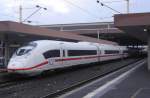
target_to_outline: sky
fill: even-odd
[[[101,6],[100,4],[96,2],[98,0],[0,0],[0,5],[1,3],[0,10],[1,8],[0,15],[0,21],[14,21],[19,22],[19,6],[22,5],[22,21],[24,21],[24,23],[35,25],[40,25],[59,24],[80,23],[100,22],[109,22],[113,21],[113,18],[114,14],[119,14],[105,6]],[[137,13],[150,12],[150,0],[130,0],[130,13]],[[98,1],[102,2],[108,6],[120,12],[121,13],[126,13],[126,0],[100,0]],[[42,8],[40,10],[35,6],[38,5]],[[32,15],[35,11],[37,11],[36,13]],[[26,22],[28,21],[31,21],[31,23]],[[44,8],[47,8],[47,10],[44,10]],[[33,15],[30,17],[28,16]]]

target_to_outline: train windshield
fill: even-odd
[[[18,56],[21,56],[26,54],[33,50],[37,45],[38,44],[31,42],[33,43],[30,43],[26,45],[23,46],[17,50],[15,54]]]

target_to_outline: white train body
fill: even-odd
[[[35,41],[31,42],[27,45],[20,48],[14,53],[8,64],[8,71],[11,72],[23,74],[25,74],[40,73],[46,70],[49,70],[54,69],[67,67],[74,66],[81,64],[85,64],[97,62],[106,61],[121,58],[128,57],[127,48],[123,46],[116,46],[103,44],[84,42],[75,43],[71,42],[56,41],[46,40],[38,40],[40,41]]]

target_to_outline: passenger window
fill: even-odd
[[[50,50],[44,53],[43,54],[45,58],[46,59],[54,57],[60,57],[60,50]]]
[[[119,54],[119,51],[115,50],[105,50],[105,54]]]
[[[128,51],[126,50],[124,50],[123,53],[128,53]]]
[[[68,56],[79,56],[92,55],[97,55],[97,51],[95,50],[68,50]]]

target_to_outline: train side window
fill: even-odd
[[[123,53],[128,53],[128,51],[126,50],[124,50]]]
[[[51,50],[47,51],[44,53],[43,54],[46,59],[54,57],[60,57],[60,50]]]
[[[68,56],[78,56],[91,55],[97,55],[97,50],[68,50]]]
[[[117,50],[105,50],[105,54],[119,54],[119,51]]]

